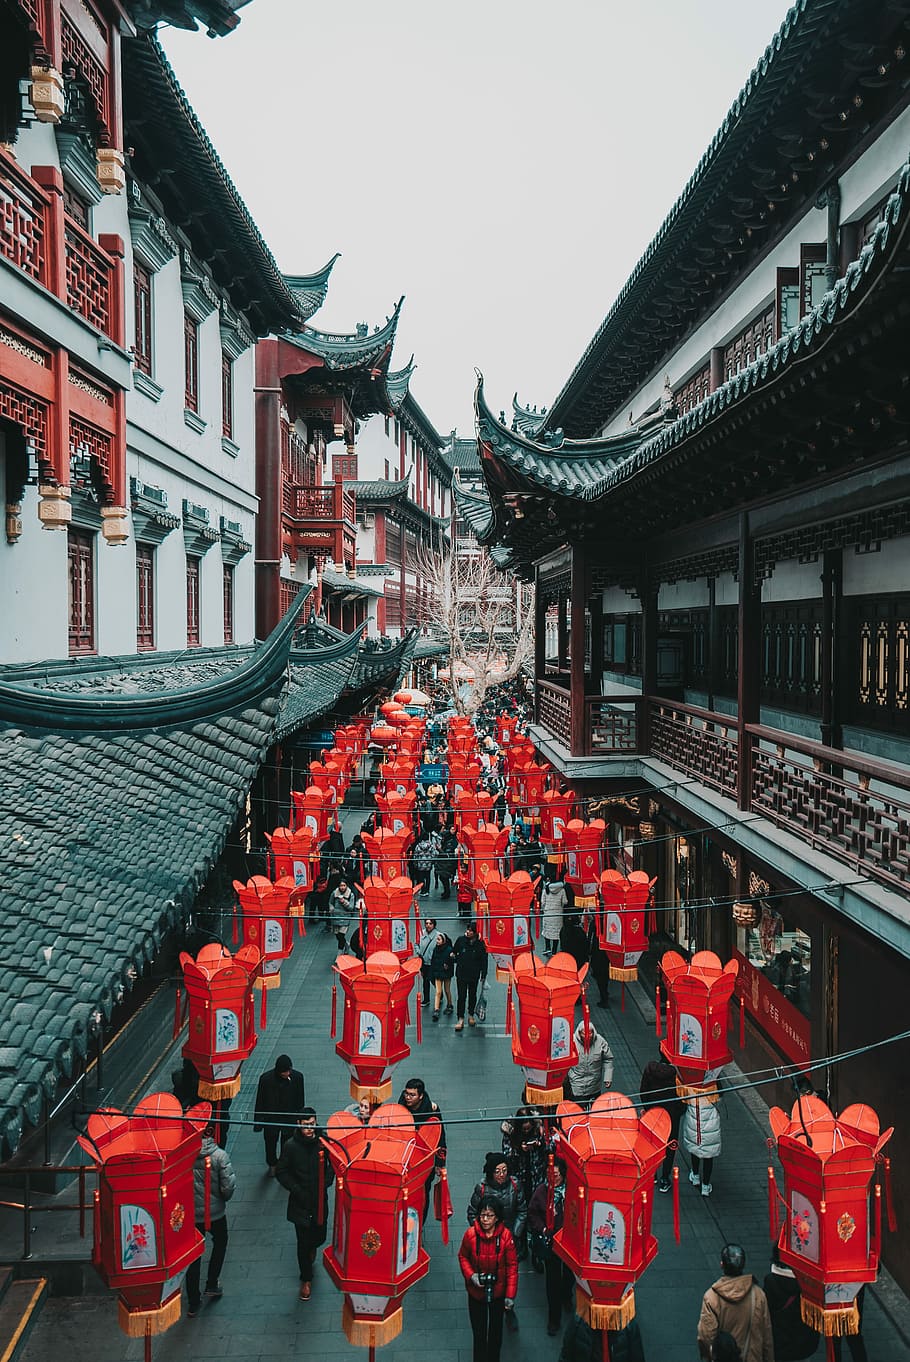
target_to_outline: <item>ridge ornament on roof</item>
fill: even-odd
[[[308,326],[286,333],[288,339],[322,359],[327,369],[338,371],[359,367],[369,367],[379,373],[381,367],[390,357],[404,298],[403,294],[387,321],[371,333],[363,325],[353,333],[327,333]]]
[[[341,254],[337,251],[322,269],[310,274],[294,275],[284,274],[284,280],[295,299],[298,307],[298,315],[301,321],[306,322],[321,307],[327,295],[330,275]]]

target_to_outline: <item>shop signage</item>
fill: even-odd
[[[747,1010],[761,1028],[789,1060],[796,1063],[809,1062],[811,1058],[811,1023],[740,951],[734,949],[733,956],[741,965],[736,990],[737,997],[744,998]]]

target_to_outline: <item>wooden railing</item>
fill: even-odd
[[[642,701],[640,696],[608,696],[604,697],[587,697],[585,701],[585,755],[598,756],[636,753],[639,749],[639,713]]]
[[[734,718],[696,707],[651,697],[649,701],[650,754],[695,777],[715,790],[735,798],[737,789],[738,753],[738,735]]]
[[[539,679],[537,685],[537,720],[560,742],[571,750],[572,735],[571,730],[571,706],[569,690]]]
[[[65,227],[66,300],[70,308],[98,329],[109,335],[113,334],[113,318],[115,261],[72,219],[67,217]]]
[[[6,155],[0,153],[0,254],[37,281],[49,287],[47,248],[49,199],[45,192]]]

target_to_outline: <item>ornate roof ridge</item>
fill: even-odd
[[[209,37],[224,36],[233,31],[240,23],[235,12],[246,5],[251,0],[129,0],[130,16],[140,29],[152,27],[161,22],[166,22],[180,28],[195,30],[200,23],[204,24]]]
[[[410,469],[404,478],[394,480],[384,480],[380,479],[366,480],[344,480],[344,486],[352,491],[356,497],[366,499],[393,499],[407,494],[410,480]]]
[[[371,333],[365,327],[354,333],[336,333],[324,332],[310,326],[302,326],[299,330],[288,333],[288,339],[321,358],[329,369],[348,369],[362,365],[379,363],[384,359],[387,366],[391,352],[404,299],[403,294],[386,322]]]
[[[409,385],[411,377],[416,367],[413,352],[408,362],[402,369],[386,374],[385,383],[392,411],[399,411],[402,405],[409,394]]]
[[[512,404],[513,412],[512,429],[533,437],[539,432],[546,420],[547,409],[543,406],[539,412],[536,406],[532,409],[519,403],[517,391],[513,395]]]
[[[334,643],[305,646],[292,645],[290,656],[292,662],[302,662],[308,660],[336,660],[344,657],[349,653],[355,653],[359,645],[365,628],[364,623],[349,634],[343,634],[341,638]],[[318,621],[322,627],[324,621]],[[327,630],[332,626],[325,626]]]
[[[495,526],[496,520],[494,507],[487,491],[466,487],[461,481],[459,473],[456,468],[453,480],[453,492],[458,513],[464,518],[471,527],[479,542],[483,543],[492,532]]]
[[[322,269],[310,274],[284,274],[283,278],[298,305],[298,315],[304,321],[308,320],[319,308],[325,300],[328,290],[329,279],[335,264],[342,254],[337,251]]]
[[[308,584],[298,594],[287,613],[265,641],[232,672],[191,686],[139,695],[98,694],[88,695],[46,690],[0,681],[0,721],[25,727],[61,731],[118,731],[156,727],[166,728],[219,715],[252,704],[256,698],[273,689],[287,666],[292,636],[302,607],[313,588]]]

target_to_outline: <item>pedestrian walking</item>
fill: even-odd
[[[353,887],[342,876],[329,897],[329,918],[331,926],[335,933],[339,951],[345,950],[350,932],[359,922],[359,902]]]
[[[468,1022],[471,1027],[475,1026],[478,984],[487,977],[488,959],[486,947],[474,923],[468,923],[464,932],[455,942],[452,955],[457,990],[455,1030],[460,1032],[464,1028],[465,1010],[467,1005]]]
[[[437,1146],[433,1169],[429,1175],[424,1187],[424,1204],[422,1222],[425,1224],[428,1215],[433,1184],[435,1179],[446,1163],[447,1155],[447,1146],[445,1130],[439,1106],[430,1098],[422,1078],[415,1077],[407,1080],[398,1101],[410,1114],[418,1127],[428,1120],[437,1120],[440,1125],[440,1138]]]
[[[502,1152],[508,1163],[510,1173],[517,1179],[528,1203],[539,1184],[545,1180],[550,1147],[542,1127],[540,1113],[537,1108],[525,1105],[518,1108],[514,1118],[502,1122]],[[522,1245],[518,1245],[519,1253]]]
[[[339,828],[333,827],[321,849],[321,868],[327,879],[327,887],[330,895],[336,888],[344,872],[344,863],[346,854],[344,838]]]
[[[701,1191],[702,1197],[711,1195],[714,1162],[721,1152],[722,1142],[720,1117],[718,1106],[720,1096],[718,1088],[696,1089],[677,1083],[677,1089],[684,1105],[680,1133],[682,1145],[690,1157],[691,1167],[688,1180]]]
[[[468,1297],[468,1307],[473,1336],[473,1362],[499,1362],[504,1318],[513,1316],[518,1284],[518,1266],[514,1242],[508,1227],[502,1222],[499,1205],[495,1198],[484,1197],[477,1209],[476,1222],[465,1232],[459,1252],[459,1265],[465,1280]]]
[[[575,1027],[574,1040],[578,1053],[578,1061],[569,1071],[566,1079],[567,1095],[574,1101],[589,1104],[604,1091],[612,1086],[614,1066],[614,1058],[607,1039],[589,1022],[582,1021]]]
[[[458,844],[456,835],[451,829],[447,828],[441,832],[439,851],[436,863],[436,871],[437,887],[441,886],[441,899],[448,900],[451,895],[451,886],[457,872],[457,858]]]
[[[801,1362],[816,1353],[820,1339],[819,1333],[803,1321],[801,1311],[801,1292],[793,1270],[781,1262],[778,1244],[772,1246],[770,1270],[764,1279],[763,1286],[768,1304],[773,1337],[775,1362]]]
[[[412,876],[416,893],[424,896],[429,894],[434,862],[437,852],[437,843],[432,833],[424,832],[414,848],[412,859]]]
[[[578,969],[588,962],[589,949],[586,935],[580,924],[579,915],[573,911],[565,914],[559,938],[559,951],[572,955],[575,960]]]
[[[603,1355],[603,1331],[593,1329],[583,1318],[576,1314],[567,1326],[564,1336],[558,1362],[601,1362]],[[610,1362],[646,1362],[638,1319],[633,1318],[622,1330],[607,1330]]]
[[[299,1299],[310,1300],[316,1250],[326,1241],[328,1220],[328,1189],[334,1178],[333,1169],[321,1146],[316,1113],[312,1107],[304,1107],[299,1116],[294,1134],[282,1149],[275,1175],[280,1184],[289,1192],[287,1218],[295,1226],[300,1284]]]
[[[657,1059],[649,1062],[643,1070],[640,1081],[640,1100],[644,1108],[651,1106],[663,1107],[671,1118],[671,1130],[658,1181],[658,1192],[669,1193],[672,1188],[672,1174],[679,1138],[679,1129],[683,1112],[683,1104],[677,1091],[677,1071],[659,1054]]]
[[[541,891],[541,933],[544,940],[545,951],[548,955],[556,952],[563,923],[563,915],[568,903],[568,898],[564,884],[558,869],[553,868]]]
[[[223,1294],[220,1278],[228,1243],[226,1204],[234,1194],[236,1182],[234,1171],[227,1154],[216,1142],[214,1122],[205,1126],[199,1153],[193,1167],[194,1213],[196,1228],[203,1237],[210,1233],[212,1241],[212,1251],[207,1270],[205,1296],[211,1299],[220,1299]],[[200,1283],[202,1260],[200,1255],[188,1266],[185,1277],[188,1303],[188,1316],[192,1318],[198,1314],[201,1303]]]
[[[434,1008],[432,1020],[438,1023],[444,993],[446,1002],[445,1015],[451,1015],[453,1011],[451,985],[454,969],[453,945],[450,939],[445,933],[437,932],[429,966],[430,976],[435,988]]]
[[[551,1230],[547,1226],[547,1209],[549,1197],[549,1186],[543,1179],[533,1192],[528,1209],[528,1235],[533,1261],[542,1263],[545,1275],[545,1286],[548,1312],[547,1333],[552,1337],[559,1333],[563,1307],[571,1303],[574,1278],[572,1272],[553,1250],[553,1236],[562,1229],[564,1213],[566,1165],[561,1158],[554,1161],[553,1182],[553,1220]]]
[[[773,1338],[767,1298],[752,1276],[745,1273],[746,1252],[739,1244],[726,1244],[721,1253],[722,1276],[708,1289],[703,1298],[697,1332],[697,1343],[701,1357],[710,1361],[714,1356],[712,1349],[718,1334],[726,1332],[732,1335],[742,1355],[742,1362],[774,1362]]]
[[[293,1134],[296,1117],[305,1104],[305,1088],[303,1074],[294,1068],[290,1056],[283,1054],[277,1057],[273,1069],[262,1074],[258,1084],[254,1112],[254,1132],[263,1132],[267,1175],[274,1178],[279,1149]]]
[[[426,918],[423,925],[424,930],[416,947],[415,952],[421,963],[422,993],[418,1000],[418,1006],[426,1006],[429,1002],[432,981],[430,971],[430,965],[432,954],[436,944],[436,920],[432,918]]]
[[[494,1151],[487,1154],[485,1162],[483,1182],[476,1185],[467,1209],[467,1217],[470,1224],[474,1223],[484,1200],[492,1199],[497,1205],[500,1219],[509,1230],[514,1241],[516,1254],[518,1256],[518,1245],[524,1243],[527,1217],[527,1202],[518,1180],[509,1173],[507,1160],[502,1154]],[[507,1320],[507,1328],[513,1332],[519,1327],[514,1311]],[[528,1253],[525,1247],[524,1256]]]

